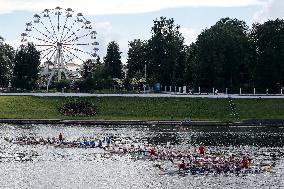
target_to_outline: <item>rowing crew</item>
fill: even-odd
[[[229,157],[229,159],[222,158],[218,157],[209,158],[209,156],[205,154],[204,158],[199,158],[192,160],[190,159],[187,163],[183,158],[180,164],[178,166],[178,172],[185,171],[190,171],[192,175],[197,174],[219,174],[223,173],[225,174],[234,173],[238,176],[241,172],[246,173],[260,173],[261,169],[257,166],[250,166],[250,161],[248,157],[247,156],[243,156],[241,160],[233,155]]]
[[[196,153],[189,150],[185,150],[183,151],[174,149],[172,145],[163,145],[157,146],[146,144],[137,145],[131,144],[130,146],[126,144],[118,144],[114,142],[116,140],[112,136],[104,137],[101,141],[101,139],[86,140],[86,139],[81,140],[69,141],[65,140],[60,132],[58,139],[54,137],[50,138],[49,136],[46,141],[42,138],[37,139],[33,137],[24,137],[18,138],[12,143],[23,144],[52,144],[58,147],[95,147],[104,148],[112,153],[126,153],[142,155],[146,156],[150,156],[151,159],[169,160],[173,163],[175,159],[180,159],[184,158],[190,162],[196,163],[200,163],[213,160],[213,162],[215,158],[219,158],[205,153],[205,148],[204,143],[200,145]],[[248,167],[248,161],[245,166]],[[220,158],[222,162],[224,158]]]
[[[51,137],[47,137],[47,139],[41,138],[43,137],[38,138],[32,137],[34,136],[28,137],[20,137],[16,138],[16,140],[5,138],[6,141],[16,144],[29,145],[39,145],[37,144],[43,145],[50,144],[55,146],[66,147],[103,147],[103,143],[105,143],[104,147],[108,147],[111,143],[113,139],[113,137],[111,136],[105,137],[102,139],[92,139],[88,140],[86,139],[70,141],[64,139],[62,133],[60,133],[58,137],[59,138],[54,137],[50,138]]]
[[[209,173],[213,171],[217,173],[225,172],[224,173],[230,172],[234,172],[238,173],[242,170],[249,170],[253,168],[253,164],[252,160],[249,156],[245,156],[241,159],[233,154],[228,157],[228,155],[221,155],[207,154],[205,148],[204,144],[202,144],[198,147],[196,152],[192,152],[189,150],[180,151],[182,150],[175,150],[172,145],[167,145],[155,146],[146,144],[138,145],[131,144],[130,146],[126,144],[119,144],[115,143],[112,136],[106,137],[101,140],[76,140],[71,142],[65,141],[61,133],[60,133],[57,140],[55,137],[50,138],[48,137],[46,141],[42,138],[37,139],[33,137],[22,137],[17,139],[14,143],[23,144],[55,144],[56,147],[96,147],[103,148],[108,151],[112,153],[125,153],[148,156],[152,159],[169,160],[174,163],[175,158],[182,161],[178,166],[178,170],[190,170],[193,174],[196,172],[205,172]],[[271,169],[271,165],[267,165],[265,169]]]

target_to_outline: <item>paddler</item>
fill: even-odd
[[[180,170],[185,170],[186,169],[186,165],[183,159],[182,161],[179,165],[179,169],[178,172],[180,172]]]
[[[199,154],[204,155],[205,153],[205,147],[203,143],[201,143],[198,149],[199,153]]]
[[[63,143],[63,136],[61,132],[59,135],[59,139],[60,143]]]
[[[99,138],[98,142],[98,146],[96,147],[103,148],[102,143],[102,142]]]
[[[151,159],[152,157],[157,156],[156,151],[157,150],[153,147],[151,147],[149,152],[150,154]]]
[[[247,157],[248,156],[244,156],[242,162],[241,162],[242,164],[242,168],[248,169],[249,167],[249,161]]]

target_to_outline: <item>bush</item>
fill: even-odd
[[[71,101],[73,102],[68,102],[63,105],[59,109],[60,113],[61,113],[66,116],[92,116],[96,114],[96,108],[94,104],[90,102],[86,101]]]
[[[70,89],[70,81],[66,80],[62,80],[54,82],[54,85],[57,91],[60,92],[61,92],[63,88],[65,93],[67,91]]]

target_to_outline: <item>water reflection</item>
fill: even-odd
[[[70,126],[62,125],[17,125],[1,124],[0,129],[0,178],[1,188],[121,188],[214,188],[225,188],[228,186],[235,188],[279,188],[284,187],[284,171],[283,167],[284,163],[284,153],[283,128],[268,128],[262,127],[258,128],[198,127],[162,126],[164,127],[150,126],[82,126],[74,125]],[[274,153],[276,164],[275,168],[276,174],[266,173],[258,175],[249,175],[245,178],[233,176],[191,176],[182,177],[178,175],[162,175],[157,168],[153,166],[154,162],[147,159],[135,159],[130,155],[110,154],[101,149],[83,148],[55,148],[54,146],[42,145],[19,145],[6,141],[5,138],[15,138],[20,136],[47,137],[57,136],[61,131],[64,137],[70,140],[87,137],[92,138],[100,138],[111,135],[120,140],[129,143],[146,144],[165,144],[170,143],[177,148],[184,149],[191,149],[193,152],[201,142],[205,143],[207,151],[214,153],[224,153],[249,154],[254,158],[258,160],[271,160]]]

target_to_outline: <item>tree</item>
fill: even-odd
[[[61,91],[67,92],[71,87],[71,81],[64,79],[59,80],[61,81],[55,81],[53,85],[54,85],[54,86],[58,92],[63,92]]]
[[[93,71],[92,75],[92,79],[94,83],[94,89],[99,90],[110,87],[112,83],[112,78],[108,75],[108,71],[106,66],[105,64],[101,64],[96,67],[97,68]]]
[[[87,77],[82,79],[82,80],[76,82],[75,87],[80,89],[81,91],[85,92],[89,92],[95,90],[100,90],[111,86],[112,80],[108,75],[105,64],[100,64],[95,67],[95,68]]]
[[[184,82],[190,85],[191,86],[197,86],[197,82],[199,77],[200,77],[200,73],[196,70],[199,70],[198,65],[196,60],[197,58],[197,45],[194,43],[193,43],[188,47],[186,49],[186,61],[184,77]]]
[[[251,33],[251,38],[254,43],[255,47],[255,56],[254,61],[255,65],[254,70],[254,83],[256,87],[260,90],[264,91],[269,88],[269,91],[278,92],[280,87],[283,87],[284,83],[284,65],[283,61],[284,57],[284,20],[276,19],[275,21],[271,20],[266,22],[262,24],[254,24]]]
[[[149,52],[148,43],[149,42],[138,39],[132,40],[134,41],[129,42],[129,46],[127,63],[128,75],[129,78],[132,78],[140,76],[144,77],[145,69],[147,66],[149,62]]]
[[[83,66],[82,73],[81,73],[83,78],[85,79],[86,78],[92,73],[95,68],[95,62],[94,64],[93,60],[89,59],[83,63]]]
[[[198,37],[196,43],[196,56],[195,61],[197,66],[195,71],[199,73],[197,83],[200,87],[209,88],[215,87],[224,89],[225,88],[236,88],[241,87],[246,85],[249,79],[249,76],[247,72],[248,62],[250,54],[250,44],[248,36],[248,27],[245,22],[235,19],[223,18],[214,25],[208,29],[203,30],[201,34]]]
[[[10,80],[11,80],[13,68],[14,50],[11,46],[5,43],[4,44],[4,40],[0,35],[0,87],[7,87]]]
[[[31,90],[37,87],[37,82],[39,70],[40,60],[40,52],[36,50],[35,46],[31,43],[30,43],[26,46],[22,46],[19,51],[16,52],[15,59],[14,63],[15,63],[13,75],[14,76],[13,81],[13,87]]]
[[[153,82],[159,82],[165,85],[179,85],[183,84],[184,68],[186,59],[185,58],[185,52],[184,39],[179,31],[180,27],[179,25],[175,25],[173,19],[168,19],[165,17],[160,17],[160,19],[154,20],[154,25],[152,28],[152,36],[149,41],[150,55],[151,57],[149,67],[152,69],[149,69],[148,74]]]
[[[107,53],[105,57],[104,56],[104,61],[108,75],[109,77],[113,78],[117,78],[122,79],[123,77],[122,66],[121,57],[121,53],[119,49],[119,45],[114,41],[113,41],[109,43],[107,49]]]
[[[100,57],[101,56],[97,56],[96,60],[95,61],[96,66],[97,65],[101,65],[102,63]]]

